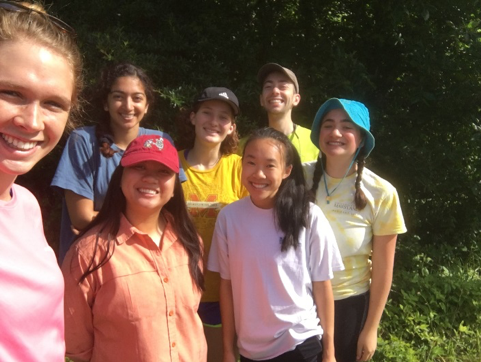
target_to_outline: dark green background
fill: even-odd
[[[481,227],[481,177],[480,69],[481,65],[480,18],[480,1],[331,1],[303,0],[258,1],[208,0],[190,1],[182,0],[164,1],[62,0],[51,5],[50,10],[75,27],[85,59],[87,85],[92,83],[106,63],[126,60],[144,67],[154,80],[159,96],[150,124],[176,136],[176,118],[181,108],[189,105],[193,95],[208,86],[228,86],[240,98],[242,114],[238,124],[241,134],[268,122],[259,104],[259,87],[254,76],[265,62],[277,62],[294,70],[299,78],[302,100],[292,116],[297,123],[309,127],[319,106],[329,97],[341,97],[359,100],[367,105],[371,114],[372,131],[376,138],[376,147],[369,160],[369,166],[394,184],[399,192],[409,232],[402,240],[415,238],[417,243],[468,245],[478,238]],[[49,230],[59,223],[57,217],[49,222],[58,201],[47,186],[58,161],[60,149],[18,181],[31,186],[42,201],[46,213],[48,238],[55,244],[55,237]]]
[[[209,85],[230,87],[240,99],[242,114],[237,125],[243,135],[255,127],[267,124],[266,116],[259,105],[259,87],[254,76],[265,62],[277,62],[294,70],[298,77],[302,99],[293,116],[296,123],[309,127],[318,108],[329,96],[360,100],[367,105],[371,114],[372,131],[376,138],[376,147],[369,158],[369,167],[395,185],[399,193],[408,230],[399,240],[393,290],[384,318],[377,361],[478,361],[481,357],[481,285],[480,278],[481,248],[479,244],[481,228],[481,157],[480,86],[481,50],[480,34],[481,2],[476,0],[406,0],[333,1],[317,0],[197,0],[127,1],[115,0],[58,0],[49,9],[78,30],[78,40],[85,57],[87,84],[91,84],[108,62],[131,61],[146,69],[156,84],[158,101],[149,122],[177,137],[176,120],[181,109],[189,105],[193,95]],[[56,248],[58,235],[60,199],[49,186],[61,152],[61,144],[53,153],[18,181],[32,189],[39,199],[44,213],[46,233],[51,244]]]

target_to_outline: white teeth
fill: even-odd
[[[122,114],[122,117],[125,119],[129,120],[134,118],[134,114]]]
[[[267,185],[266,184],[262,184],[252,183],[252,187],[253,186],[258,189],[261,189],[267,187]]]
[[[10,147],[18,149],[18,150],[27,151],[34,148],[37,144],[37,142],[25,142],[18,140],[18,139],[8,135],[2,134],[1,136]]]
[[[152,195],[155,195],[157,192],[155,190],[140,188],[142,189],[139,189],[138,188],[139,192]]]

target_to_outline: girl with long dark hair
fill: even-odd
[[[334,361],[333,338],[333,320],[334,306],[330,281],[333,271],[341,269],[342,265],[330,226],[320,209],[310,202],[310,194],[307,188],[299,155],[287,136],[269,127],[257,131],[248,138],[244,150],[242,164],[242,182],[251,195],[224,207],[218,215],[208,268],[221,274],[220,301],[223,330],[224,362],[235,361],[234,347],[236,339],[242,361],[263,361],[316,362],[322,357],[324,361]]]
[[[146,361],[183,361],[206,361],[207,348],[201,321],[197,311],[204,284],[202,269],[203,261],[203,251],[201,241],[187,211],[179,177],[179,168],[177,151],[167,139],[153,135],[145,135],[137,138],[129,145],[112,177],[104,203],[98,215],[82,233],[67,254],[62,266],[65,280],[66,355],[74,360],[99,361]]]

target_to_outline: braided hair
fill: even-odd
[[[363,171],[365,164],[365,155],[361,147],[361,150],[356,158],[357,172],[355,183],[355,193],[354,198],[355,206],[357,210],[362,210],[366,207],[367,203],[367,199],[361,187],[362,177]],[[316,195],[319,183],[323,175],[325,167],[326,158],[322,151],[320,153],[324,157],[319,157],[315,165],[313,177],[313,183],[311,189],[312,194]]]

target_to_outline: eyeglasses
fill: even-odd
[[[64,32],[68,33],[74,38],[76,37],[76,33],[74,29],[69,25],[60,19],[51,15],[47,13],[41,12],[23,5],[19,3],[8,1],[0,1],[0,8],[4,9],[8,11],[17,12],[33,12],[48,18],[52,23]]]

